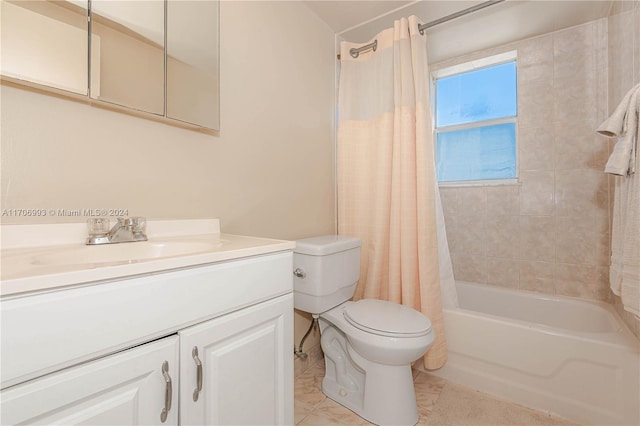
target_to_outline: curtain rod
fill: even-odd
[[[504,0],[490,0],[462,10],[427,23],[419,25],[418,28],[421,35],[424,35],[424,31],[429,28],[454,19],[467,15],[485,8],[506,1]],[[377,39],[374,42],[357,48],[350,49],[350,54],[353,58],[357,58],[361,52],[371,49],[374,51],[377,49]],[[341,60],[341,55],[337,54],[337,59]]]

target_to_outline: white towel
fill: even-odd
[[[610,285],[613,292],[620,296],[625,310],[640,316],[640,173],[635,173],[635,164],[639,162],[637,145],[640,132],[639,120],[640,106],[640,85],[636,85],[629,92],[611,116],[598,128],[598,132],[607,136],[618,136],[619,138],[604,171],[615,175],[615,189],[612,224],[611,247]]]
[[[597,132],[605,136],[610,137],[621,136],[625,122],[625,118],[631,97],[640,87],[640,83],[631,89],[625,96],[609,118],[606,120],[598,127]]]
[[[640,172],[630,176],[616,176],[612,234],[612,254],[610,270],[610,285],[615,294],[620,296],[625,310],[626,310],[640,317]]]
[[[623,176],[635,173],[636,156],[638,131],[638,112],[640,112],[640,83],[631,89],[625,96],[609,119],[602,123],[597,132],[606,136],[619,136],[617,141],[605,167],[605,172],[611,174]]]

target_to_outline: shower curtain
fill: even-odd
[[[363,52],[355,59],[348,51],[363,45],[342,42],[338,114],[338,233],[362,238],[360,279],[354,299],[375,298],[403,304],[422,312],[430,318],[435,335],[435,342],[424,358],[424,366],[429,369],[441,368],[447,358],[442,306],[456,306],[457,302],[435,172],[426,47],[426,37],[419,33],[417,16],[396,20],[394,26],[376,35],[377,49]]]

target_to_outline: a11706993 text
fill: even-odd
[[[121,208],[81,208],[77,209],[57,208],[10,208],[8,209],[2,209],[2,216],[5,217],[122,217],[129,216],[129,210]]]

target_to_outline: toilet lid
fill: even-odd
[[[363,299],[347,305],[344,311],[344,317],[350,324],[364,331],[375,334],[394,337],[416,337],[425,335],[431,332],[431,322],[428,317],[413,309],[399,304],[381,300],[373,299]]]

